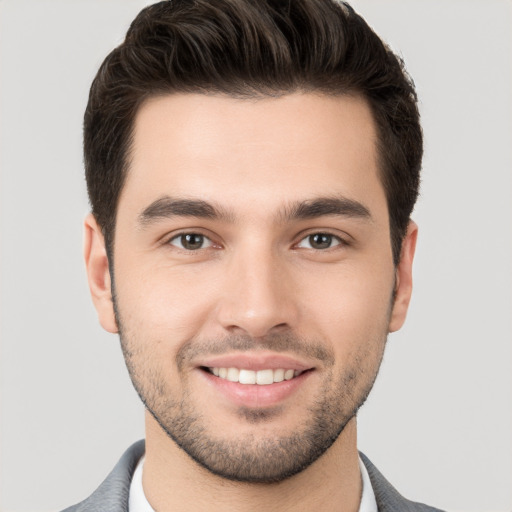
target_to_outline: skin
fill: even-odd
[[[155,510],[255,510],[262,505],[269,510],[358,510],[361,488],[358,464],[355,411],[364,400],[378,372],[388,333],[399,329],[404,322],[412,289],[412,264],[418,227],[410,222],[398,267],[393,265],[386,200],[377,165],[375,125],[365,100],[352,96],[331,97],[296,93],[277,98],[238,100],[229,97],[179,94],[152,98],[141,107],[136,118],[131,166],[118,205],[114,253],[116,312],[111,291],[112,282],[102,234],[92,215],[85,221],[85,256],[91,291],[101,325],[113,334],[121,330],[123,348],[134,384],[154,413],[146,413],[146,457],[142,479],[146,496]],[[261,454],[266,443],[304,433],[315,406],[321,400],[337,437],[301,472],[273,483],[254,483],[229,480],[195,462],[163,429],[181,415],[195,416],[202,436],[249,455],[271,458],[274,450]],[[306,377],[285,397],[265,405],[235,401],[225,395],[201,366],[218,358],[242,354],[255,361],[287,356],[309,368]],[[361,208],[299,217],[294,207],[320,198],[340,198]],[[170,213],[168,208],[157,208],[170,199],[204,201],[223,214],[217,217]],[[204,235],[204,245],[195,251],[183,247],[183,233]],[[314,233],[331,235],[326,246],[312,245]]]

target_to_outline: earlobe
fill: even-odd
[[[109,332],[113,333],[117,333],[118,329],[115,317],[112,297],[111,282],[107,252],[103,235],[93,215],[89,213],[84,222],[84,256],[89,286],[93,302],[98,314],[99,321],[103,328]]]
[[[400,329],[405,321],[412,293],[412,269],[418,231],[417,225],[411,220],[408,226],[407,232],[402,244],[400,261],[396,270],[396,276],[395,297],[389,325],[389,332],[394,332]]]

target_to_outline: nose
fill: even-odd
[[[270,250],[262,250],[249,250],[233,255],[226,270],[226,275],[224,291],[217,310],[218,320],[224,329],[232,333],[247,334],[254,338],[261,338],[274,332],[293,328],[297,321],[299,312],[296,296],[293,292],[293,279],[291,270],[281,258]]]

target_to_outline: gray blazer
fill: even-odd
[[[130,483],[137,464],[146,449],[142,439],[130,447],[123,455],[117,464],[100,486],[90,497],[79,503],[66,509],[61,512],[127,512]],[[360,454],[363,461],[368,471],[376,498],[379,512],[443,512],[439,509],[430,507],[426,505],[410,501],[405,498],[396,491],[375,467],[364,454]]]

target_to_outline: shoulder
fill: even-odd
[[[145,452],[145,442],[142,440],[137,442],[128,448],[114,468],[94,493],[89,497],[83,501],[64,510],[61,512],[91,512],[100,510],[103,512],[126,512],[128,509],[129,490],[132,477],[138,462]]]
[[[442,512],[442,510],[424,504],[411,501],[402,496],[386,479],[364,454],[360,452],[360,456],[367,469],[374,492],[379,512]]]

